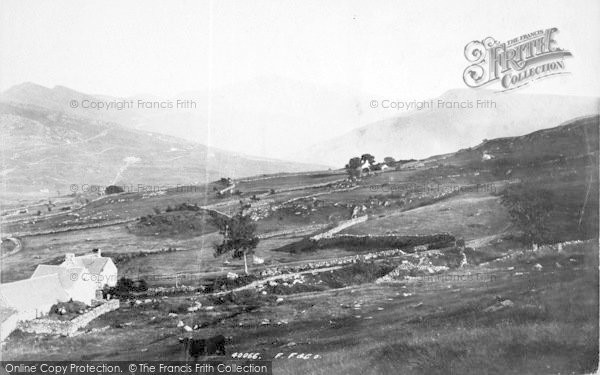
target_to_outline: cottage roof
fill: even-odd
[[[104,269],[109,260],[112,261],[109,257],[100,257],[96,255],[85,255],[83,256],[77,256],[63,262],[60,266],[75,267],[80,267],[85,268],[92,274],[100,274]]]
[[[34,309],[40,306],[50,306],[60,301],[64,301],[69,299],[69,295],[62,286],[58,275],[58,273],[33,278],[25,279],[9,283],[0,284],[0,307],[7,308],[13,308],[20,311]]]
[[[60,282],[64,289],[68,289],[72,288],[75,283],[83,281],[82,275],[87,272],[85,268],[81,267],[67,267],[55,265],[43,265],[38,265],[31,277],[32,278],[56,274],[58,274]]]

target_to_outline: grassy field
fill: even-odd
[[[485,266],[473,265],[452,271],[445,275],[472,275],[460,281],[434,278],[380,285],[360,279],[358,284],[340,288],[282,296],[285,301],[277,303],[273,295],[246,296],[245,306],[253,306],[251,312],[240,314],[240,306],[235,304],[212,305],[210,300],[203,296],[173,297],[142,307],[123,307],[94,321],[89,329],[109,326],[105,330],[63,339],[25,335],[12,338],[4,352],[4,359],[17,359],[35,355],[41,359],[61,359],[67,354],[72,359],[139,359],[143,358],[182,359],[183,354],[176,338],[181,333],[175,326],[179,319],[190,325],[202,323],[207,326],[195,332],[199,337],[219,333],[234,336],[230,352],[259,352],[263,358],[274,358],[275,374],[315,374],[335,373],[354,374],[408,373],[413,374],[480,373],[483,368],[488,373],[590,373],[595,371],[598,361],[598,314],[597,243],[567,246],[564,253],[528,253],[518,258],[495,262]],[[179,313],[178,318],[168,318],[167,313],[192,304],[191,298],[215,308],[195,313]],[[319,354],[319,359],[287,359],[291,353]],[[501,306],[507,299],[511,304],[495,310],[489,308]],[[533,266],[538,262],[544,267],[538,271]]]
[[[205,293],[182,293],[165,296],[134,296],[144,303],[135,305],[123,298],[122,307],[95,320],[76,337],[63,338],[15,332],[2,349],[3,359],[184,359],[177,322],[200,327],[192,333],[199,338],[219,333],[233,337],[229,352],[259,352],[264,359],[274,359],[275,374],[445,374],[449,373],[532,374],[592,373],[598,368],[598,146],[574,147],[575,139],[553,141],[552,137],[573,137],[591,132],[561,130],[485,143],[499,158],[491,161],[481,161],[482,149],[470,149],[430,160],[427,168],[371,174],[353,182],[326,187],[345,176],[342,170],[258,177],[235,184],[241,194],[217,198],[214,188],[223,188],[218,182],[195,187],[195,191],[170,190],[154,194],[128,193],[100,197],[73,195],[55,200],[52,210],[36,214],[47,202],[25,202],[7,207],[2,218],[3,233],[17,234],[23,249],[1,259],[2,283],[29,277],[38,264],[58,264],[66,253],[84,254],[96,247],[118,260],[119,276],[149,281],[150,286],[174,286],[175,278],[158,281],[154,277],[186,273],[199,274],[198,280],[177,279],[180,286],[203,284],[230,271],[242,272],[243,261],[214,257],[213,245],[222,239],[202,211],[172,210],[182,204],[206,206],[225,213],[236,212],[240,200],[253,205],[258,234],[263,236],[255,252],[266,264],[250,266],[255,278],[265,267],[300,264],[358,254],[350,245],[296,253],[279,251],[351,218],[353,210],[369,219],[345,229],[340,234],[418,236],[443,232],[465,241],[468,265],[378,284],[376,280],[405,261],[421,261],[431,253],[443,257],[460,254],[456,248],[379,259],[374,263],[351,265],[297,275],[258,290],[239,292],[222,300]],[[579,239],[587,242],[564,245],[564,251],[524,251],[523,232],[500,201],[504,188],[522,185],[542,188],[553,193],[553,204],[546,221],[554,243]],[[321,356],[316,359],[287,358],[294,352]],[[198,301],[204,306],[196,312],[186,311]],[[3,255],[14,246],[3,242]]]

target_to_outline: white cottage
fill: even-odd
[[[58,275],[59,280],[62,287],[68,295],[70,299],[90,305],[96,296],[97,285],[88,275],[89,271],[82,267],[74,267],[70,268],[62,266],[52,265],[39,265],[34,272],[31,279],[49,275]]]
[[[111,287],[116,285],[117,281],[117,268],[116,266],[110,257],[102,257],[100,249],[95,249],[93,253],[87,255],[79,256],[69,253],[66,254],[65,261],[60,265],[67,268],[80,267],[88,270],[88,278],[89,278],[96,283],[97,289],[102,289],[106,285]]]
[[[64,302],[69,300],[70,296],[63,287],[57,273],[33,278],[21,280],[9,283],[0,284],[0,307],[13,309],[26,316],[31,316],[32,319],[48,313],[51,307],[58,302]]]

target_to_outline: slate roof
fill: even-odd
[[[64,289],[68,289],[72,288],[75,283],[82,280],[82,274],[87,270],[82,267],[76,267],[68,268],[63,266],[55,265],[43,265],[38,265],[31,277],[32,278],[56,274],[58,274],[60,282]]]
[[[69,299],[69,295],[61,284],[59,275],[57,273],[33,278],[25,279],[9,283],[0,284],[0,307],[7,308],[13,308],[19,311],[30,310],[42,306],[50,306],[60,301],[64,301]]]
[[[111,259],[108,257],[99,257],[96,255],[85,255],[75,257],[70,260],[65,260],[61,265],[62,267],[69,266],[86,268],[90,274],[100,274],[103,270],[107,263]]]

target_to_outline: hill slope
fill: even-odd
[[[349,158],[369,152],[381,160],[388,155],[397,159],[424,158],[434,154],[448,153],[480,143],[484,139],[523,135],[538,130],[555,126],[577,117],[599,113],[599,100],[595,98],[551,96],[547,95],[495,94],[484,91],[468,90],[451,90],[433,101],[433,107],[410,112],[394,118],[370,124],[335,138],[315,144],[309,148],[293,154],[295,160],[310,160],[302,157],[309,154],[311,160],[320,160],[325,163],[343,166]],[[489,100],[495,102],[495,108],[476,108],[478,100],[484,101]],[[472,103],[474,108],[457,108],[456,103]]]
[[[105,186],[112,184],[155,185],[170,185],[199,183],[225,176],[236,178],[268,173],[305,171],[324,167],[254,157],[223,151],[181,139],[149,132],[126,128],[115,123],[58,111],[49,101],[47,109],[38,103],[19,106],[0,102],[0,137],[2,141],[0,174],[3,196],[30,194],[55,195],[58,189],[62,194],[68,193],[71,185],[95,184]]]

